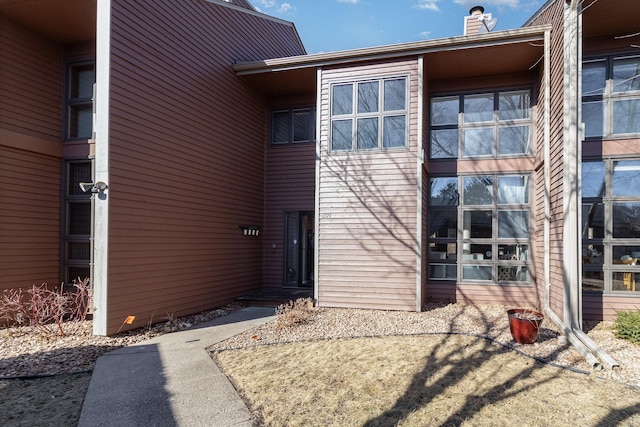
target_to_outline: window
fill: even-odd
[[[530,187],[528,175],[476,175],[456,177],[439,177],[430,179],[429,218],[429,277],[433,280],[455,280],[459,282],[521,285],[530,283],[530,216],[529,201]]]
[[[67,79],[65,103],[66,107],[65,116],[65,140],[91,139],[93,131],[93,86],[95,82],[95,65],[93,61],[89,62],[70,63],[67,67]]]
[[[334,84],[331,89],[331,128],[330,147],[331,151],[360,151],[386,149],[403,148],[407,146],[407,79],[403,77],[341,84]]]
[[[531,155],[530,137],[532,122],[530,114],[531,95],[529,90],[508,91],[437,97],[431,99],[430,118],[430,157],[434,159],[477,158],[493,158],[497,157]]]
[[[311,107],[306,108],[278,110],[272,113],[272,121],[271,143],[275,145],[310,142],[315,141],[315,109]]]
[[[585,125],[585,138],[606,138],[624,135],[635,135],[640,134],[640,56],[610,56],[610,57],[590,59],[583,63],[582,80],[582,120]]]
[[[91,193],[85,193],[80,189],[79,182],[92,182],[92,165],[90,161],[70,161],[65,163],[65,186],[64,201],[65,211],[63,229],[63,243],[64,247],[63,258],[63,268],[64,274],[63,281],[68,285],[79,278],[83,279],[90,276],[91,245],[90,241],[91,233]]]
[[[632,293],[640,295],[640,284],[636,285],[636,273],[640,273],[638,266],[640,255],[640,160],[624,160],[587,161],[582,163],[582,222],[583,290],[607,293]]]

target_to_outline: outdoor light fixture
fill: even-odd
[[[85,192],[98,193],[104,191],[108,187],[106,183],[100,181],[95,183],[91,182],[80,182],[79,185],[82,191]]]
[[[260,232],[260,228],[259,226],[251,225],[241,225],[238,227],[242,230],[242,234],[245,236],[258,236]]]

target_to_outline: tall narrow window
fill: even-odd
[[[65,119],[65,140],[71,140],[88,139],[92,137],[93,127],[93,86],[95,82],[95,65],[93,61],[87,61],[85,62],[72,63],[67,66],[67,76],[66,95],[65,102],[66,106]]]
[[[67,161],[65,165],[65,184],[64,203],[65,207],[63,229],[63,242],[64,246],[63,259],[64,283],[69,284],[76,280],[90,277],[91,246],[90,242],[91,232],[91,194],[82,192],[79,182],[92,182],[92,165],[90,161]]]

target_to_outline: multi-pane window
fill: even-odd
[[[295,143],[313,142],[315,139],[315,109],[311,107],[306,108],[285,109],[272,112],[272,120],[271,143],[277,145]]]
[[[585,125],[585,138],[605,138],[619,136],[640,134],[640,56],[609,56],[611,57],[589,59],[583,63],[582,78],[582,120]]]
[[[65,209],[63,232],[64,251],[63,260],[64,282],[68,284],[79,278],[83,279],[90,276],[91,244],[90,245],[91,229],[91,193],[86,193],[81,190],[79,183],[92,181],[92,165],[90,161],[70,161],[65,163],[65,191],[64,195]]]
[[[455,280],[462,282],[510,284],[530,284],[530,211],[529,204],[530,184],[528,175],[474,175],[457,177],[439,177],[430,179],[429,218],[429,278],[436,280]]]
[[[507,156],[531,155],[531,95],[529,90],[506,91],[438,97],[431,98],[430,107],[430,158],[435,159],[480,158],[491,158]]]
[[[65,116],[65,140],[88,139],[92,137],[93,127],[93,86],[95,82],[95,65],[93,61],[86,61],[84,62],[72,63],[67,66],[67,78],[65,102],[66,109]]]
[[[640,293],[640,285],[636,286],[636,273],[640,273],[638,261],[640,260],[640,160],[628,160],[591,161],[582,163],[582,224],[583,290],[610,293]]]
[[[353,151],[402,148],[407,146],[407,81],[405,77],[331,85],[331,130],[330,145],[331,151]]]

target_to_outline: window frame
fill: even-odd
[[[451,281],[462,285],[533,286],[533,263],[532,259],[533,237],[533,218],[532,211],[533,183],[531,173],[525,172],[448,175],[430,177],[428,220],[428,255],[429,261],[428,276],[430,281]],[[512,236],[500,237],[501,218],[507,212],[526,213],[526,236],[522,237]],[[436,203],[432,192],[434,179],[455,179],[456,187],[455,202],[452,198],[452,204]],[[525,191],[521,200],[501,201],[500,180],[504,178],[524,178]],[[482,212],[488,213],[490,220],[490,235],[473,236],[471,229],[465,229],[465,218],[474,216]],[[434,215],[444,215],[455,210],[456,223],[455,234],[450,229],[445,236],[435,236],[440,229],[431,230]],[[485,182],[490,201],[485,197],[467,197],[466,182]],[[455,277],[442,277],[434,276],[435,268],[450,268],[455,265],[456,271]],[[490,271],[491,278],[487,281],[480,276],[474,278],[464,278],[465,272],[471,269],[485,272]],[[449,250],[455,244],[455,260],[450,257],[453,252]],[[445,257],[439,256],[444,248],[448,248]],[[524,271],[524,280],[517,277]],[[482,248],[482,252],[474,251],[473,248]],[[440,249],[434,253],[434,248]]]
[[[329,89],[329,128],[328,153],[370,152],[409,149],[409,134],[410,116],[409,112],[410,98],[410,75],[403,74],[380,77],[366,78],[357,80],[337,81],[330,84]],[[386,83],[395,80],[402,80],[404,85],[404,108],[398,109],[385,110],[386,102]],[[359,93],[359,85],[369,85],[377,82],[377,106],[376,111],[359,111]],[[399,145],[386,146],[385,139],[391,119],[401,117],[404,121],[403,143]],[[335,87],[351,86],[351,108],[349,112],[334,113],[334,101]],[[350,122],[351,137],[349,148],[341,149],[335,148],[334,144],[335,124],[340,123],[346,124]],[[359,147],[359,131],[365,122],[369,125],[375,124],[376,140],[369,148]]]
[[[615,164],[621,161],[635,161],[639,163],[636,167],[640,167],[640,158],[590,158],[583,160],[581,167],[584,169],[586,163],[599,163],[603,164],[604,191],[599,191],[597,195],[585,197],[581,188],[580,194],[581,218],[582,271],[582,290],[586,293],[631,297],[640,297],[640,283],[636,283],[636,291],[614,289],[614,277],[614,275],[635,274],[640,274],[640,264],[630,265],[619,262],[617,248],[629,247],[634,248],[634,252],[640,252],[640,237],[614,237],[614,220],[613,209],[615,205],[625,203],[635,203],[640,204],[640,195],[613,195],[613,177]],[[603,217],[603,229],[601,233],[594,233],[594,229],[585,217],[584,211],[587,206],[600,206]],[[598,276],[601,288],[596,283],[589,288],[589,280]]]
[[[92,193],[79,190],[79,182],[89,182],[93,181],[94,171],[94,163],[92,160],[80,159],[63,161],[63,206],[64,212],[62,216],[61,233],[62,234],[61,243],[62,281],[69,287],[77,277],[71,277],[70,270],[85,270],[89,272],[88,277],[91,273],[92,251],[92,235],[93,231],[92,218]],[[84,209],[89,208],[89,213],[88,224],[90,233],[86,234],[72,233],[73,224],[72,223],[72,206],[79,206],[84,204]],[[75,244],[84,245],[88,247],[83,250],[89,252],[88,258],[78,258],[70,257],[71,246]],[[88,168],[85,175],[76,179],[72,174],[72,169],[73,165],[80,165]]]
[[[622,52],[618,53],[605,55],[595,55],[584,58],[582,62],[582,70],[588,64],[603,63],[605,71],[604,82],[604,86],[601,91],[591,94],[594,90],[583,92],[581,100],[582,118],[585,128],[584,140],[601,140],[624,139],[635,138],[640,137],[640,127],[637,132],[619,133],[614,133],[614,127],[615,119],[614,115],[615,109],[615,103],[623,101],[634,101],[640,103],[640,89],[636,90],[622,91],[616,92],[614,86],[614,65],[616,60],[635,59],[640,63],[640,55],[634,52]],[[600,103],[602,107],[602,135],[587,135],[587,124],[584,117],[585,104],[594,104]],[[584,71],[582,71],[582,85],[584,85]],[[590,117],[587,121],[591,122],[595,119]]]
[[[316,143],[316,107],[311,105],[312,106],[305,106],[286,108],[277,108],[272,110],[270,116],[270,145],[275,146],[282,146],[296,144]],[[309,120],[307,124],[309,128],[308,138],[303,140],[295,140],[296,130],[296,124],[295,115],[302,112],[308,112],[309,116]],[[288,136],[286,141],[276,141],[276,124],[275,115],[284,113],[287,114],[288,120]]]
[[[464,159],[493,159],[519,157],[518,158],[534,156],[534,116],[533,99],[534,91],[531,86],[525,87],[505,88],[480,91],[474,91],[432,95],[429,99],[429,134],[428,143],[429,159],[433,161],[446,161]],[[500,109],[501,96],[517,93],[528,96],[529,105],[526,110],[526,118],[500,118],[500,112],[505,110]],[[526,151],[520,152],[509,152],[501,154],[501,130],[521,128],[526,129],[527,135]],[[467,121],[467,117],[471,115],[466,110],[465,100],[479,99],[483,96],[492,95],[492,105],[491,118],[486,120],[479,120]],[[467,149],[466,136],[472,132],[486,132],[491,131],[492,139],[489,153],[468,153]],[[439,124],[434,124],[434,102],[440,101],[453,101],[457,99],[457,120]],[[456,139],[455,155],[434,156],[433,142],[435,133],[447,133]]]
[[[94,112],[94,93],[96,65],[95,58],[75,61],[66,61],[65,66],[64,103],[64,114],[63,141],[68,142],[88,140],[93,138],[94,128],[93,118]],[[73,96],[72,91],[74,86],[73,77],[74,76],[73,69],[76,68],[86,67],[91,65],[93,69],[93,82],[91,86],[91,94],[87,96]],[[72,136],[72,121],[74,109],[89,109],[91,112],[91,131],[89,135]]]

